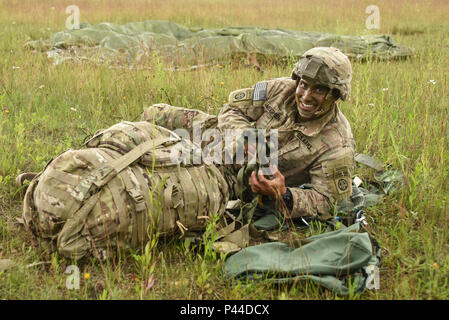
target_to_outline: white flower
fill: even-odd
[[[368,105],[372,107],[374,107],[374,103],[369,103]]]
[[[388,88],[383,88],[382,91],[388,91],[390,89]]]
[[[20,69],[20,67],[18,66],[13,66],[12,69]]]
[[[428,83],[430,83],[434,85],[436,84],[436,80],[429,80]]]
[[[41,89],[45,87],[46,86],[43,85],[39,86],[39,89]]]
[[[75,112],[77,111],[77,109],[73,107],[70,107],[70,111],[71,110]]]

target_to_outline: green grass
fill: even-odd
[[[13,222],[21,215],[22,192],[14,186],[14,177],[22,171],[40,171],[49,160],[68,148],[79,148],[86,136],[122,120],[136,120],[147,105],[163,102],[216,114],[231,91],[252,85],[262,79],[290,75],[292,65],[263,64],[264,74],[236,63],[184,72],[166,72],[159,64],[152,70],[112,69],[105,65],[67,63],[55,66],[42,54],[24,49],[27,40],[46,38],[65,27],[67,1],[0,1],[0,259],[12,259],[18,266],[0,273],[0,298],[17,299],[342,299],[309,283],[299,283],[293,286],[270,286],[259,283],[232,285],[223,279],[221,273],[222,260],[197,248],[187,247],[182,241],[162,239],[146,251],[126,255],[119,260],[100,263],[89,261],[81,266],[80,290],[66,290],[64,269],[70,263],[55,255],[48,257],[32,246],[33,239]],[[406,61],[353,63],[353,90],[351,100],[340,105],[352,126],[358,152],[367,153],[401,170],[406,178],[405,188],[391,195],[383,204],[370,209],[367,214],[372,223],[371,230],[385,250],[381,267],[381,289],[350,298],[369,299],[449,299],[449,221],[448,217],[449,187],[449,97],[449,24],[447,20],[449,6],[443,1],[377,1],[381,16],[381,30],[365,30],[365,8],[372,1],[326,1],[317,6],[310,1],[283,1],[280,7],[277,1],[231,1],[189,0],[190,7],[179,1],[129,1],[125,7],[117,1],[93,1],[79,1],[81,20],[93,23],[108,21],[119,23],[149,19],[169,19],[187,26],[218,27],[229,25],[256,25],[347,34],[393,33],[395,41],[415,48],[415,55]],[[151,274],[155,280],[154,285],[147,289]],[[38,261],[45,264],[26,267]]]

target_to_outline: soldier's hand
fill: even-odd
[[[281,172],[275,167],[270,166],[270,168],[274,174],[274,178],[271,180],[266,179],[263,174],[261,169],[256,175],[256,171],[252,172],[249,181],[251,186],[252,192],[257,194],[269,196],[276,199],[282,196],[287,190],[285,183],[285,179]]]

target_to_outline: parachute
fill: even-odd
[[[175,68],[217,63],[238,55],[256,54],[258,56],[279,58],[294,57],[296,61],[304,52],[314,47],[335,47],[339,49],[351,59],[356,60],[376,59],[385,60],[405,58],[413,55],[413,49],[395,43],[390,35],[370,35],[358,36],[338,35],[329,33],[291,30],[277,28],[273,29],[258,27],[235,27],[231,26],[218,29],[188,28],[170,21],[149,20],[141,22],[132,22],[121,25],[105,22],[95,25],[84,23],[80,24],[80,29],[66,30],[55,33],[50,39],[29,41],[26,45],[28,48],[47,52],[48,56],[54,58],[56,64],[69,60],[81,61],[106,62],[131,67],[147,67],[156,54],[167,65]]]

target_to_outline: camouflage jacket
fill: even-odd
[[[231,93],[228,102],[221,108],[218,118],[218,127],[223,133],[226,129],[249,128],[267,129],[267,135],[270,129],[277,129],[279,134],[278,143],[278,168],[285,177],[286,184],[293,196],[293,208],[291,214],[292,218],[303,216],[327,216],[330,208],[337,202],[351,195],[351,181],[354,164],[354,155],[355,145],[349,122],[335,104],[328,113],[317,119],[306,121],[299,119],[294,98],[296,82],[289,78],[279,78],[257,83],[254,87],[238,90]],[[305,183],[311,183],[312,189],[299,188]]]

